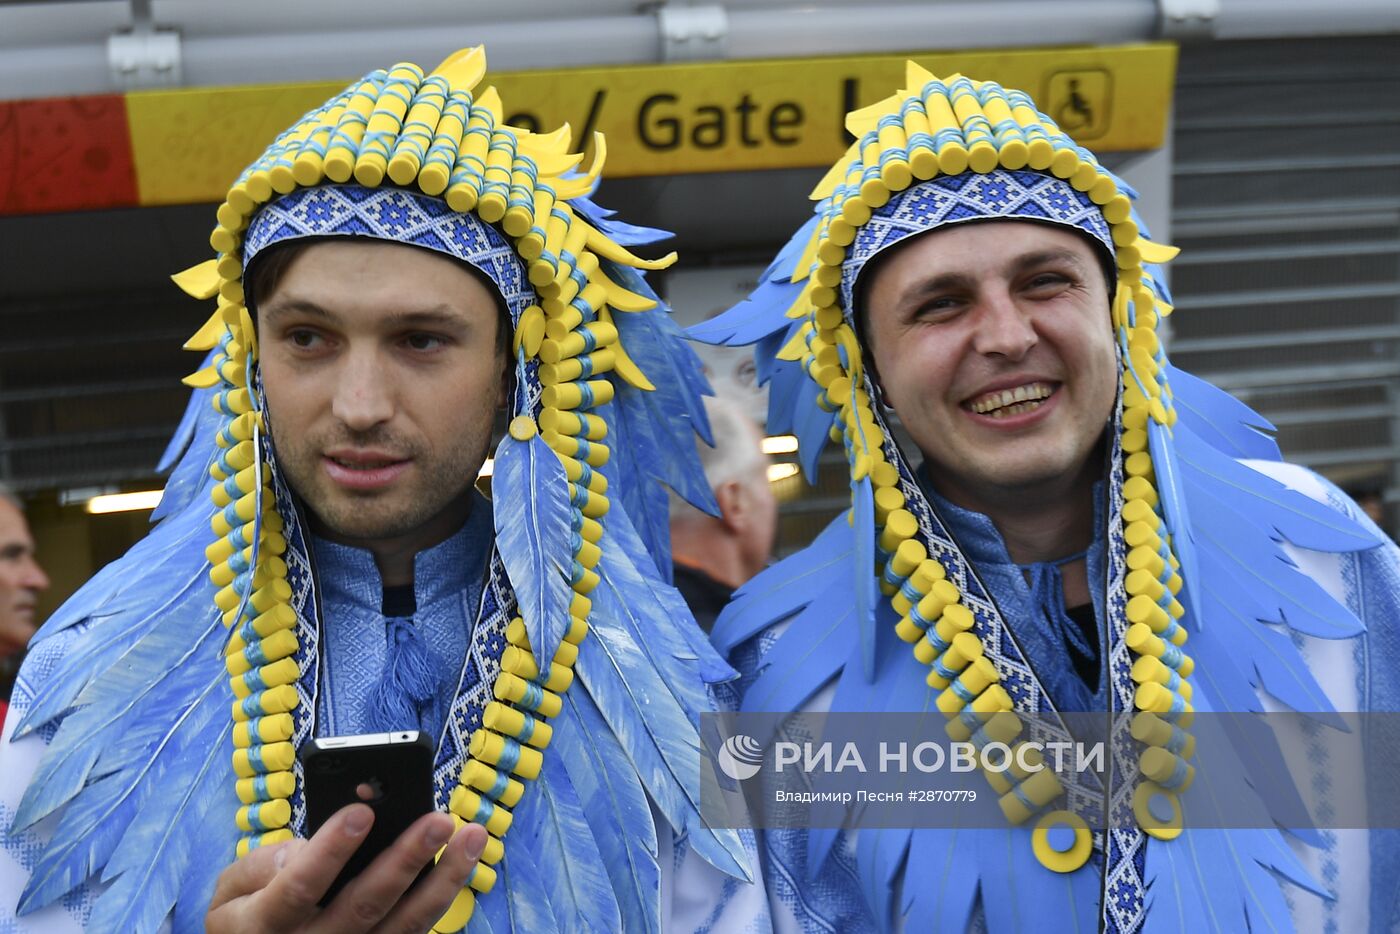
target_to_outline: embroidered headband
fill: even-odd
[[[1087,195],[1061,179],[1040,172],[999,168],[985,174],[968,173],[956,176],[938,176],[893,195],[887,203],[873,211],[869,220],[861,226],[842,266],[841,303],[849,316],[854,307],[855,287],[864,268],[872,259],[908,238],[948,225],[978,221],[1017,219],[1062,225],[1079,231],[1098,243],[1110,262],[1115,252],[1112,235],[1100,209]]]
[[[537,300],[522,261],[500,232],[471,214],[454,211],[444,200],[393,187],[377,189],[348,184],[299,189],[265,205],[255,216],[246,235],[243,264],[245,273],[262,251],[277,244],[301,238],[355,237],[378,239],[421,247],[463,261],[488,277],[502,297],[515,325],[528,307]]]

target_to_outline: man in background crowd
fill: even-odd
[[[35,545],[18,498],[6,489],[0,486],[0,725],[4,722],[10,691],[18,664],[28,643],[36,628],[35,618],[38,595],[48,587],[49,580],[35,558]]]
[[[715,442],[713,447],[696,440],[702,465],[720,510],[718,516],[707,515],[673,494],[670,523],[675,585],[685,599],[700,626],[707,631],[736,588],[763,569],[769,560],[777,528],[777,504],[767,477],[768,458],[761,449],[761,434],[753,421],[731,398],[706,396],[706,408]]]

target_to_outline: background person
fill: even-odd
[[[38,596],[49,587],[49,580],[36,558],[34,541],[28,527],[20,500],[6,488],[0,485],[0,727],[3,725],[15,674],[25,650],[36,629],[35,613]]]
[[[732,399],[717,395],[704,398],[714,443],[713,447],[697,439],[700,460],[718,506],[719,515],[710,515],[672,495],[670,522],[674,585],[682,594],[700,626],[707,631],[734,591],[768,564],[777,528],[778,508],[767,473],[770,458],[762,452],[762,436],[757,426]]]

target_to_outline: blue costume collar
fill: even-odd
[[[417,554],[414,560],[413,584],[416,604],[420,609],[461,594],[466,588],[477,583],[493,533],[492,504],[473,490],[471,512],[462,527],[446,539]],[[323,600],[342,600],[379,610],[383,585],[373,554],[366,549],[334,542],[313,533],[312,546],[316,556]]]

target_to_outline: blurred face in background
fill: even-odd
[[[49,580],[35,559],[34,543],[24,516],[12,502],[0,496],[0,658],[23,650],[36,629],[36,607],[38,595],[49,586]]]

